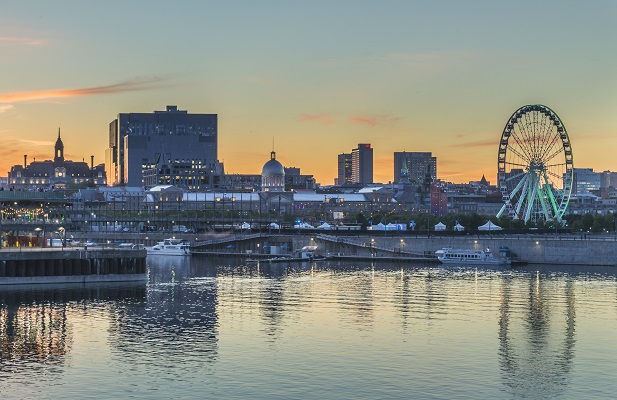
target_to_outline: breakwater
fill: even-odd
[[[406,258],[433,257],[435,251],[444,247],[481,250],[488,248],[496,254],[501,247],[508,247],[516,260],[537,264],[617,266],[617,240],[614,236],[582,234],[542,235],[517,235],[495,234],[449,236],[445,235],[433,236],[389,232],[382,234],[375,234],[341,235],[335,232],[317,232],[310,234],[299,233],[291,234],[253,234],[220,236],[215,239],[211,239],[196,243],[195,251],[237,254],[295,254],[304,246],[311,245],[317,246],[317,253],[324,256],[356,258],[391,257]]]
[[[16,251],[0,251],[0,285],[28,284],[39,283],[77,283],[102,282],[145,281],[147,277],[146,272],[146,251],[142,249],[89,249],[75,248],[73,249],[43,249]]]

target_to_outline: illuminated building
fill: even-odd
[[[91,156],[91,162],[90,166],[85,162],[77,162],[64,159],[64,148],[59,129],[58,132],[58,137],[54,147],[54,160],[34,161],[27,165],[27,155],[24,155],[24,164],[11,167],[8,178],[8,185],[15,188],[19,187],[36,188],[60,188],[69,185],[106,185],[106,175],[103,163],[94,167],[94,156]]]

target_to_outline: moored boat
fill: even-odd
[[[506,257],[495,257],[489,249],[483,250],[456,249],[448,248],[443,248],[436,251],[435,255],[441,263],[446,264],[463,266],[464,265],[474,266],[491,265],[509,265],[511,261]]]
[[[182,240],[178,239],[170,238],[158,243],[151,247],[146,247],[147,253],[149,255],[174,255],[183,256],[191,254],[190,248],[190,244]]]

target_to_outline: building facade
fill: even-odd
[[[104,164],[94,165],[94,156],[91,156],[91,162],[89,166],[85,161],[77,162],[64,159],[64,148],[59,129],[57,138],[54,148],[54,156],[53,160],[37,161],[35,160],[29,164],[27,162],[27,155],[24,155],[24,165],[14,165],[11,169],[8,175],[8,186],[16,188],[61,188],[73,185],[106,185],[107,182]]]
[[[344,153],[338,155],[338,175],[335,181],[335,185],[343,185],[352,183],[352,155]]]
[[[401,172],[405,163],[409,181],[419,183],[423,182],[429,169],[432,180],[437,180],[437,162],[436,157],[433,157],[431,152],[394,152],[394,178],[393,182],[399,182],[401,179]]]
[[[175,184],[194,190],[212,188],[216,180],[215,176],[220,176],[223,172],[217,157],[218,139],[218,114],[191,114],[174,106],[167,106],[165,111],[155,111],[151,113],[121,113],[109,124],[109,146],[106,152],[106,168],[110,185],[145,186],[144,170],[149,184]]]
[[[601,173],[594,172],[592,168],[573,168],[574,181],[573,190],[573,194],[584,194],[599,190],[601,186]]]
[[[373,149],[370,144],[358,144],[358,147],[352,150],[351,156],[352,160],[352,183],[368,184],[373,183]]]

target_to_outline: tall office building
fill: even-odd
[[[599,190],[601,186],[601,173],[594,172],[592,168],[574,168],[573,171],[574,179],[573,190],[573,194],[580,194],[589,193],[592,191]]]
[[[144,186],[158,184],[171,184],[191,189],[202,189],[214,187],[222,174],[222,165],[218,163],[217,156],[218,128],[217,114],[190,114],[186,111],[180,110],[175,106],[167,106],[165,111],[155,111],[151,113],[122,113],[109,124],[109,146],[106,152],[106,168],[109,185]]]
[[[394,178],[393,182],[399,182],[401,179],[401,171],[405,163],[408,174],[408,179],[413,182],[419,183],[423,182],[429,169],[433,181],[437,179],[437,164],[436,157],[433,157],[431,152],[394,152]]]
[[[335,183],[337,185],[342,185],[352,183],[352,155],[344,153],[338,155],[338,176]]]
[[[373,149],[370,144],[358,144],[358,147],[352,150],[351,156],[352,160],[352,183],[368,184],[373,182]]]

